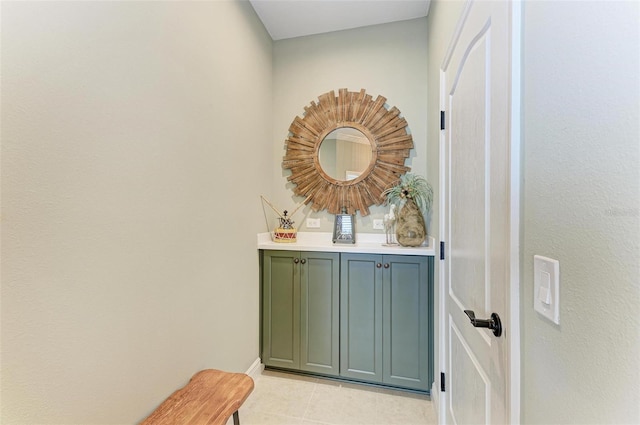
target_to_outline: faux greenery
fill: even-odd
[[[382,195],[386,196],[387,202],[390,204],[403,205],[407,197],[413,199],[420,210],[423,214],[428,214],[431,208],[433,201],[433,189],[430,183],[424,177],[408,173],[401,176],[399,182],[394,186],[384,191]]]

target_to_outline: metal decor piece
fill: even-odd
[[[347,208],[343,206],[342,213],[335,216],[334,230],[332,239],[333,243],[355,243],[355,220],[353,215],[347,213]]]

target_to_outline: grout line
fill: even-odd
[[[318,385],[318,381],[316,380],[313,385],[313,389],[310,395],[305,408],[302,419],[304,420],[308,420],[307,416],[312,399],[316,392]]]
[[[315,378],[307,383],[313,385],[311,393],[306,403],[306,407],[302,416],[298,416],[278,413],[271,411],[259,409],[254,409],[255,412],[258,412],[272,416],[285,419],[287,420],[286,424],[291,424],[296,423],[302,421],[309,421],[323,425],[331,425],[322,421],[312,420],[306,419],[306,414],[311,404],[311,400],[314,394],[317,387],[317,378]],[[257,375],[261,376],[264,371],[263,367],[258,370]],[[288,378],[285,376],[280,378],[287,380]]]

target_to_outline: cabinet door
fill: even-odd
[[[300,268],[301,272],[301,300],[300,313],[301,357],[300,370],[331,375],[339,375],[339,253],[303,252],[301,256]]]
[[[422,390],[430,390],[432,374],[432,360],[430,339],[432,332],[432,320],[430,314],[432,284],[426,257],[390,255],[384,256],[383,277],[383,383]]]
[[[341,288],[340,311],[341,315],[340,336],[340,375],[344,377],[375,382],[382,382],[382,270],[381,266],[382,256],[365,254],[341,254]]]
[[[293,251],[264,251],[263,258],[263,345],[262,360],[265,365],[270,366],[294,369],[298,369],[300,365],[300,281],[299,252]]]

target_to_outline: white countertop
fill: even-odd
[[[413,255],[420,256],[435,256],[435,240],[431,237],[427,238],[428,245],[417,247],[387,246],[383,246],[385,239],[385,235],[381,233],[356,233],[356,243],[332,243],[332,233],[326,232],[297,232],[297,242],[291,243],[282,243],[272,242],[271,233],[266,232],[258,234],[257,240],[258,244],[258,249],[265,250],[284,250],[307,251],[338,252],[364,253],[379,254]]]

